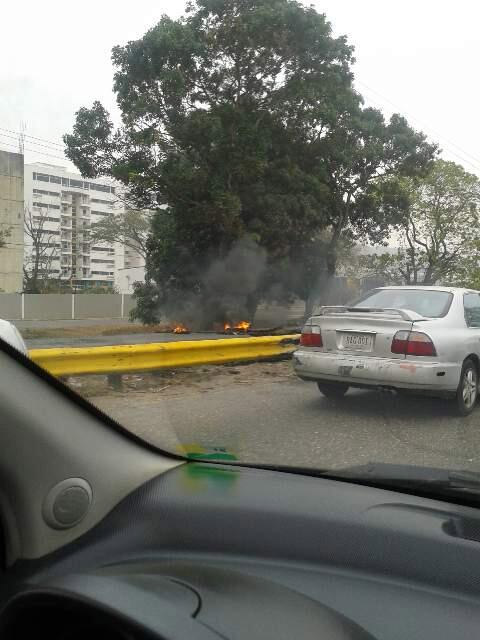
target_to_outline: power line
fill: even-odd
[[[410,113],[410,117],[414,120],[421,126],[435,136],[441,139],[448,144],[451,145],[460,151],[462,155],[461,155],[450,148],[446,147],[446,150],[463,162],[465,162],[480,172],[480,159],[466,151],[461,147],[447,138],[442,134],[434,129],[414,115]],[[356,83],[364,87],[368,91],[376,95],[383,100],[388,103],[397,110],[405,113],[409,111],[396,104],[388,98],[370,87],[360,80],[356,80]],[[479,164],[474,164],[468,157],[469,157]]]
[[[25,137],[40,141],[42,142],[46,142],[52,145],[63,148],[64,145],[59,143],[54,142],[50,140],[45,139],[36,137],[34,136],[30,136],[29,134],[25,134],[24,133]],[[0,127],[0,130],[5,131],[9,133],[17,134],[17,136],[20,132],[2,127]]]
[[[45,148],[52,151],[52,150],[56,151],[56,149],[53,149],[49,146],[41,144],[42,143],[32,142],[28,141],[28,144],[32,144],[32,145],[40,147]],[[15,136],[0,132],[0,136],[17,140],[18,138]]]
[[[25,151],[28,151],[32,153],[37,153],[35,154],[40,155],[62,160],[64,163],[67,159],[68,158],[54,155],[37,150],[38,149],[33,149],[25,147]],[[7,146],[16,149],[18,153],[18,146],[10,143],[4,142],[0,140],[0,145],[5,146]]]

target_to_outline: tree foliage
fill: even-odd
[[[111,244],[115,243],[119,243],[135,251],[145,260],[147,255],[147,242],[150,230],[150,222],[151,214],[146,211],[127,210],[120,212],[111,212],[100,220],[91,225],[91,242],[96,243],[103,242]]]
[[[344,37],[334,38],[325,16],[292,0],[198,0],[189,4],[185,17],[175,21],[166,16],[140,39],[113,49],[114,85],[123,125],[117,130],[100,102],[78,111],[72,134],[64,136],[68,156],[86,177],[108,175],[122,182],[138,208],[155,208],[164,203],[168,209],[156,213],[147,252],[148,285],[137,287],[138,314],[142,317],[144,308],[170,308],[184,296],[194,294],[204,299],[204,306],[214,304],[204,277],[216,262],[226,259],[244,237],[267,256],[253,292],[248,278],[241,296],[250,298],[249,307],[276,287],[293,261],[303,261],[323,230],[329,230],[329,244],[321,247],[322,269],[334,274],[338,247],[349,236],[382,237],[403,212],[403,202],[389,177],[394,172],[412,176],[424,171],[436,151],[398,115],[386,122],[379,111],[363,108],[361,99],[352,86],[352,50]]]
[[[397,253],[363,256],[358,266],[367,275],[382,274],[387,282],[393,284],[414,284],[455,283],[471,287],[476,281],[480,256],[480,230],[479,226],[480,182],[476,176],[465,171],[459,164],[437,159],[428,175],[421,179],[403,179],[401,186],[408,203],[406,216],[397,230],[399,248]]]

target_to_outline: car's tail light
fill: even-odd
[[[320,327],[316,325],[305,325],[302,331],[300,341],[300,345],[308,347],[323,347],[323,343],[322,338]]]
[[[392,353],[405,355],[420,356],[437,356],[435,347],[430,337],[424,333],[412,331],[398,331],[393,338],[391,349]]]

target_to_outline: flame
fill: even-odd
[[[239,330],[247,331],[250,329],[251,325],[251,323],[246,321],[239,321],[234,327],[234,329]]]
[[[239,323],[233,324],[228,322],[224,324],[224,330],[225,332],[230,331],[243,331],[245,332],[249,330],[251,326],[251,323],[246,321],[240,321]]]
[[[183,334],[190,333],[190,330],[182,324],[177,324],[173,329],[173,333],[178,334]]]

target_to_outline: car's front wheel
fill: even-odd
[[[341,398],[345,395],[349,388],[349,385],[345,383],[325,382],[317,382],[318,387],[321,393],[326,397],[332,400],[336,400]]]
[[[467,416],[474,410],[478,397],[478,383],[479,385],[477,365],[470,359],[467,359],[463,364],[460,380],[456,395],[456,404],[459,415],[463,416]]]

